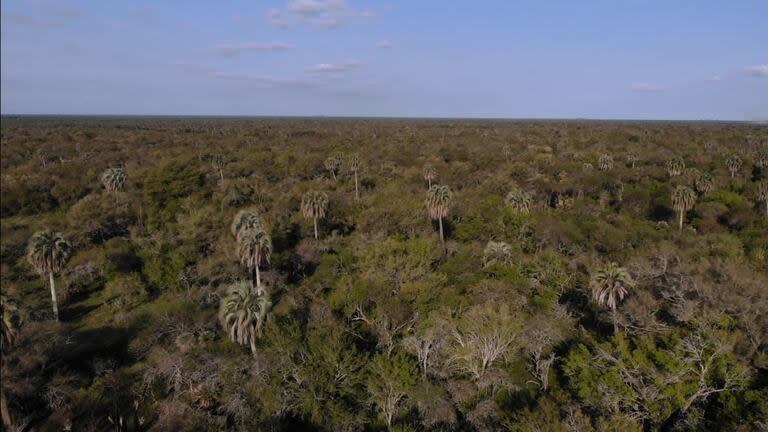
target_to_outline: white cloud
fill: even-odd
[[[346,61],[331,63],[321,63],[316,65],[309,69],[310,72],[341,72],[350,70],[355,69],[361,66],[361,64],[359,61],[351,60],[350,61]]]
[[[713,81],[711,82],[717,81],[721,81],[722,79],[723,78],[719,75],[713,75],[706,78],[705,77],[705,81]]]
[[[757,77],[768,77],[768,64],[765,64],[761,65],[757,65],[746,68],[745,71],[750,75]]]
[[[384,48],[384,49],[393,47],[392,46],[392,43],[388,40],[382,40],[378,42],[377,41],[376,47],[380,48]]]
[[[647,83],[634,83],[630,86],[630,90],[634,92],[660,92],[666,90],[666,88],[661,86]]]
[[[211,50],[214,54],[220,55],[226,57],[234,57],[245,51],[281,51],[294,48],[294,46],[289,44],[278,42],[263,43],[255,42],[248,42],[250,43],[236,44],[220,44],[212,47]]]
[[[268,19],[270,23],[276,26],[284,28],[294,23],[303,23],[308,25],[317,29],[330,29],[339,27],[346,23],[349,19],[357,17],[371,17],[376,14],[370,10],[358,10],[353,8],[348,5],[346,0],[289,0],[284,9],[271,9],[268,15]]]

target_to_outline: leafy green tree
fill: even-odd
[[[19,311],[18,305],[12,300],[4,294],[0,294],[0,316],[2,328],[2,333],[0,341],[0,352],[6,348],[14,345],[18,336],[21,325],[21,317]]]
[[[692,208],[696,200],[696,195],[690,188],[680,185],[673,190],[671,198],[674,209],[679,212],[679,229],[682,230],[684,213]]]
[[[60,272],[66,265],[73,252],[73,247],[60,233],[51,231],[39,231],[32,236],[27,247],[27,260],[40,275],[48,275],[50,286],[53,309],[54,319],[58,321],[59,317],[58,310],[58,304],[55,286],[54,276]]]
[[[304,217],[313,219],[314,231],[314,235],[315,239],[318,239],[318,227],[317,220],[325,217],[329,202],[327,194],[320,191],[307,191],[303,196],[301,206],[301,210]]]
[[[375,405],[386,423],[388,429],[391,430],[393,422],[404,400],[415,386],[418,374],[416,366],[411,362],[407,356],[400,352],[393,356],[388,356],[381,354],[376,355],[369,363],[369,376],[366,384],[372,401]]]
[[[625,268],[621,267],[613,261],[606,266],[596,271],[591,277],[590,284],[594,301],[599,305],[603,307],[607,307],[611,309],[614,323],[614,330],[617,330],[616,317],[616,309],[618,304],[629,292],[634,287],[635,283]]]
[[[505,200],[505,204],[511,208],[515,211],[519,213],[526,214],[530,212],[533,205],[533,200],[531,195],[519,188],[515,188],[510,191],[506,196]]]
[[[354,153],[349,156],[347,161],[349,169],[353,172],[354,177],[355,189],[355,199],[358,200],[360,199],[359,192],[359,187],[358,176],[361,166],[362,162],[359,153]]]
[[[428,191],[425,203],[430,218],[439,220],[439,227],[440,239],[444,248],[445,242],[443,226],[443,219],[447,216],[453,201],[453,194],[448,186],[442,185],[432,185]]]
[[[695,178],[694,183],[694,187],[698,193],[703,195],[711,192],[714,187],[714,181],[712,175],[706,172],[704,172]]]
[[[428,182],[428,189],[431,189],[432,185],[432,181],[436,178],[437,174],[437,172],[434,166],[430,164],[426,164],[423,169],[423,176],[424,180]]]
[[[601,171],[608,171],[612,169],[614,165],[614,160],[612,156],[607,154],[604,154],[599,157],[598,162],[598,166]]]
[[[332,155],[325,159],[324,163],[324,167],[329,171],[332,177],[335,182],[337,178],[336,173],[339,168],[341,164],[341,160],[335,155]]]
[[[511,247],[508,243],[504,242],[489,241],[486,245],[483,255],[483,266],[486,267],[497,264],[504,265],[510,265],[512,258],[512,251]]]
[[[685,163],[683,159],[679,157],[676,157],[666,161],[665,165],[668,173],[670,177],[680,176],[683,172],[685,168]]]
[[[271,303],[268,294],[263,291],[251,287],[249,283],[240,281],[233,284],[228,287],[225,295],[220,302],[219,317],[222,327],[226,330],[231,341],[243,345],[248,345],[252,353],[256,353],[256,341],[261,335]]]
[[[105,189],[109,192],[114,192],[122,190],[125,184],[126,180],[126,175],[122,167],[110,167],[102,173],[101,177],[101,181]]]
[[[255,287],[259,292],[263,291],[261,287],[261,282],[259,266],[269,263],[271,253],[273,248],[271,239],[268,233],[262,229],[251,229],[240,230],[238,238],[237,253],[240,259],[241,264],[247,267],[251,275],[251,279],[252,287],[255,279]]]
[[[726,160],[726,165],[730,173],[732,178],[736,175],[741,168],[743,164],[742,158],[735,154],[730,156]]]

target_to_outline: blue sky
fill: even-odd
[[[0,109],[3,113],[98,114],[279,115],[559,118],[703,119],[768,120],[768,0],[567,0],[443,1],[420,0],[383,2],[350,0],[152,1],[147,2],[35,0],[2,0],[2,20]]]

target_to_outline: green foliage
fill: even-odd
[[[170,160],[149,170],[145,178],[143,187],[144,203],[147,214],[147,223],[153,226],[158,226],[169,223],[174,222],[176,214],[182,209],[181,198],[188,196],[198,189],[202,184],[202,177],[192,160]]]

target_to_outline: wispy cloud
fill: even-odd
[[[361,66],[361,62],[354,60],[346,61],[331,63],[321,63],[314,66],[309,69],[310,72],[342,72],[351,70],[357,68]]]
[[[390,48],[392,47],[392,43],[388,40],[382,40],[376,43],[376,47],[385,49]]]
[[[745,68],[745,72],[750,75],[757,77],[768,77],[768,64],[761,65],[757,65]]]
[[[331,29],[339,27],[346,23],[349,19],[357,17],[371,17],[376,14],[371,10],[358,10],[349,6],[346,0],[289,0],[284,9],[271,9],[268,14],[268,19],[271,24],[283,28],[287,27],[293,23],[304,23],[318,29]]]
[[[317,86],[323,82],[316,77],[302,76],[283,76],[285,77],[263,75],[241,72],[233,72],[223,71],[209,65],[184,62],[175,62],[170,65],[190,75],[205,78],[211,78],[224,81],[239,81],[254,84],[260,87],[270,88],[285,87],[310,87]]]
[[[294,45],[278,42],[261,43],[259,42],[247,42],[249,43],[235,44],[221,44],[213,46],[211,50],[214,54],[226,57],[234,57],[246,51],[282,51],[294,48]]]
[[[649,93],[666,91],[665,87],[653,84],[645,83],[634,83],[630,86],[630,90],[634,92]]]
[[[720,81],[722,80],[722,76],[718,75],[712,75],[707,77],[703,80],[713,82]]]

